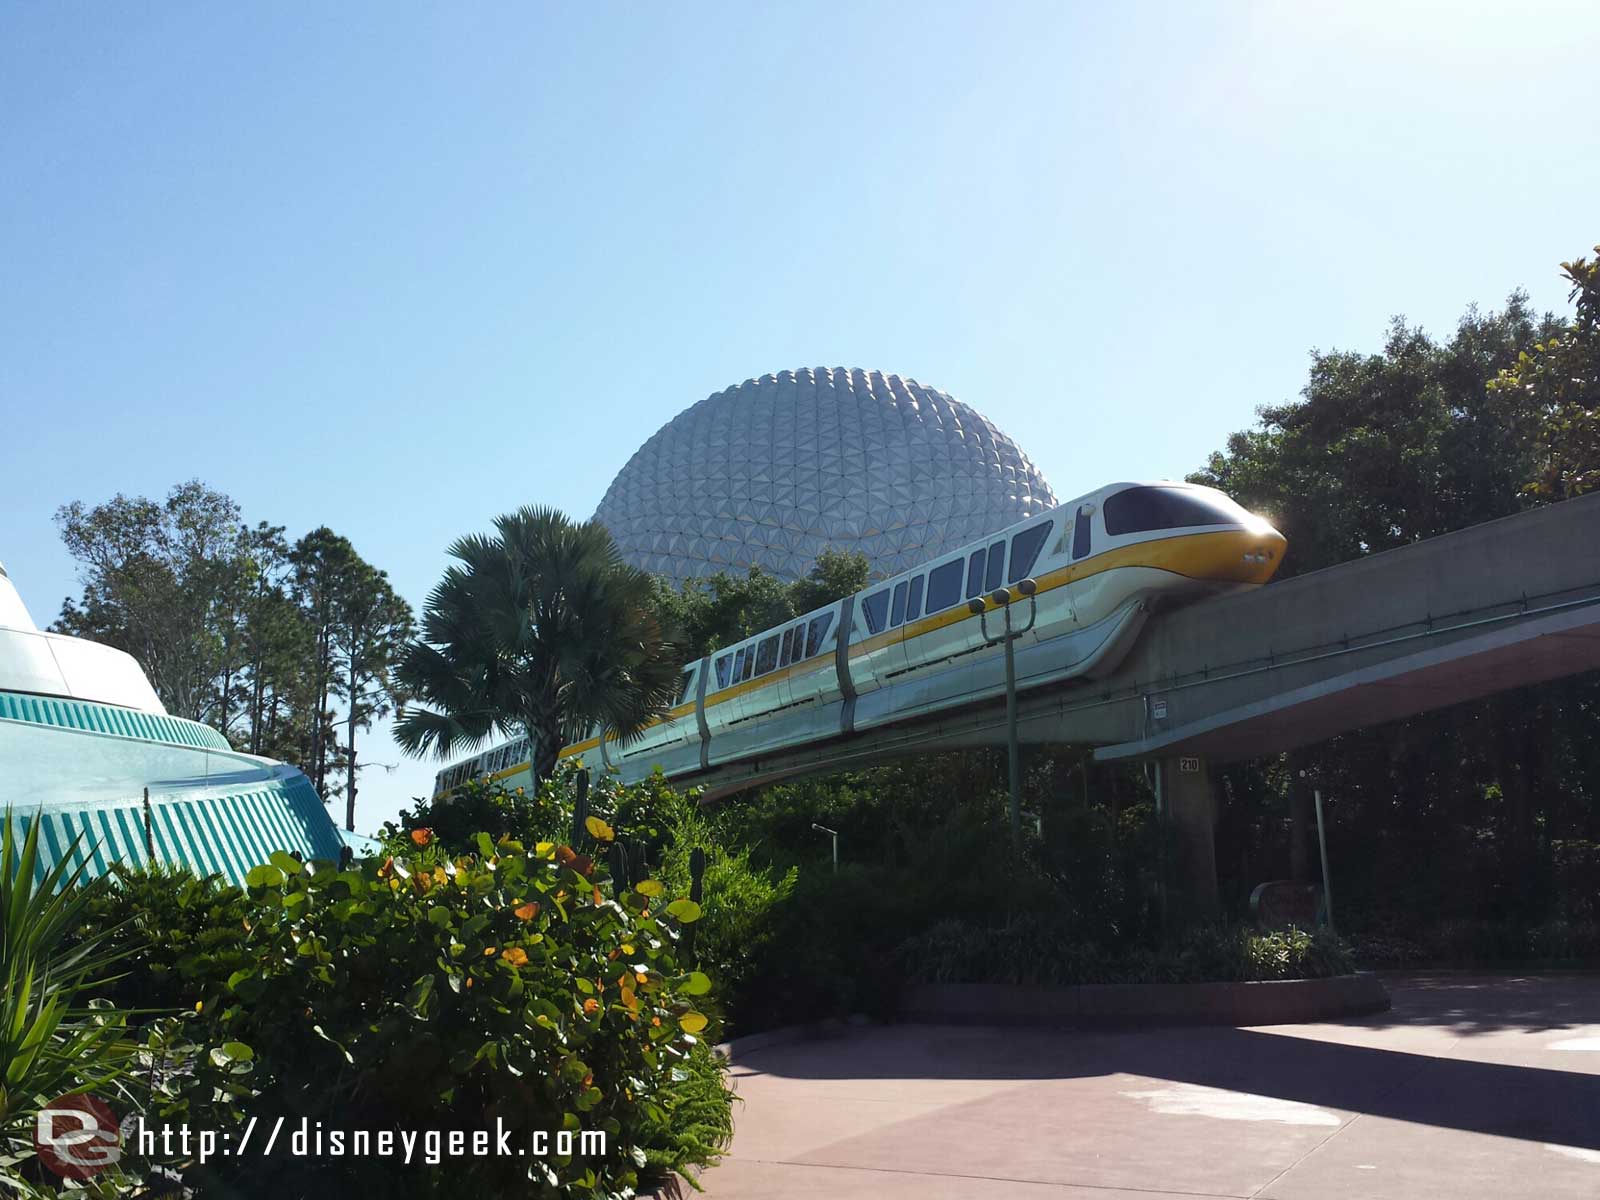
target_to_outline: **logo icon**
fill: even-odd
[[[118,1162],[121,1156],[121,1137],[117,1117],[103,1101],[86,1093],[59,1097],[39,1112],[35,1121],[34,1142],[40,1162],[63,1179],[85,1179]]]

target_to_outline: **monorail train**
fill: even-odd
[[[1152,612],[1217,592],[1261,585],[1280,566],[1285,537],[1214,488],[1170,482],[1109,485],[837,602],[704,657],[684,669],[678,704],[632,739],[596,734],[561,751],[562,759],[585,754],[587,767],[616,770],[624,783],[643,777],[658,765],[670,777],[690,776],[733,761],[851,735],[868,729],[993,699],[1004,694],[1003,650],[987,641],[970,601],[1009,588],[1015,598],[1032,579],[1034,597],[1016,616],[1020,626],[1035,606],[1033,626],[1014,643],[1018,690],[1101,677],[1117,668]],[[528,741],[523,737],[448,768],[436,778],[438,795],[484,774],[518,784],[528,772]]]

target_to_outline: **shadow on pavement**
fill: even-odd
[[[1353,1038],[1402,1026],[1443,1028],[1467,1036],[1499,1030],[1556,1031],[1584,1023],[1600,1005],[1600,978],[1547,982],[1527,988],[1519,978],[1478,984],[1462,979],[1433,986],[1420,981],[1396,987],[1396,1011],[1376,1017],[1315,1026],[1321,1040],[1263,1029],[1200,1027],[1113,1031],[911,1025],[862,1029],[838,1038],[788,1043],[742,1058],[739,1070],[803,1079],[985,1079],[1022,1081],[1125,1074],[1210,1087],[1458,1130],[1600,1150],[1600,1075],[1383,1048],[1332,1039],[1346,1029]],[[1571,1006],[1571,1020],[1550,1010],[1556,1005]],[[1543,1047],[1514,1045],[1516,1053]]]

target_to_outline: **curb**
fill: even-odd
[[[904,994],[901,1018],[909,1022],[1002,1025],[1114,1026],[1216,1024],[1245,1026],[1302,1023],[1388,1011],[1392,1003],[1380,979],[1370,972],[1318,979],[1180,984],[1117,984],[1051,988],[969,983],[911,985]]]
[[[865,1015],[857,1014],[846,1020],[835,1018],[788,1026],[738,1037],[716,1045],[713,1051],[730,1064],[736,1063],[746,1055],[775,1046],[796,1042],[842,1036],[850,1029],[872,1023]]]

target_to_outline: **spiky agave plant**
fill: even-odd
[[[81,834],[51,868],[39,872],[39,820],[29,822],[19,845],[12,812],[7,808],[0,831],[0,1140],[0,1183],[27,1192],[21,1166],[32,1154],[33,1125],[40,1107],[61,1095],[105,1089],[118,1093],[134,1048],[124,1040],[124,1023],[113,1010],[84,1007],[78,1002],[88,989],[107,978],[118,956],[105,951],[106,929],[81,933],[86,907],[98,883],[82,886],[87,856],[75,855]]]

